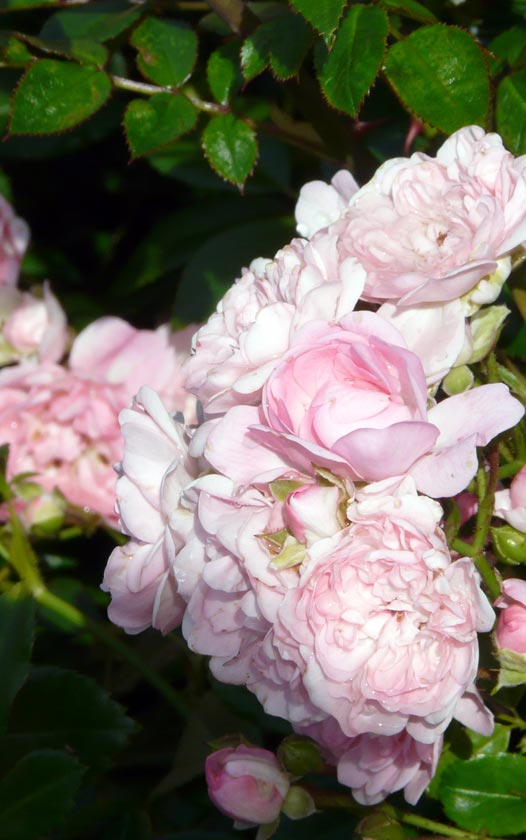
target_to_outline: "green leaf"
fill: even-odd
[[[15,37],[9,32],[0,32],[0,56],[5,63],[13,67],[24,67],[33,59],[32,55],[24,44],[19,39]]]
[[[340,19],[347,4],[347,0],[290,0],[292,6],[298,10],[327,41],[338,26]]]
[[[375,79],[383,60],[388,29],[388,19],[385,11],[376,6],[366,6],[356,3],[347,13],[336,35],[333,46],[330,52],[320,43],[316,52],[317,75],[327,100],[332,106],[353,116],[357,116],[364,99]]]
[[[442,777],[440,788],[440,798],[447,816],[454,821],[462,828],[471,831],[487,831],[490,836],[514,835],[526,833],[526,756],[511,754],[480,757],[466,762],[459,761],[447,768]]]
[[[34,623],[35,607],[33,599],[19,586],[15,586],[0,596],[0,668],[2,675],[2,688],[0,694],[0,731],[5,728],[10,707],[13,700],[27,677],[34,635]]]
[[[286,80],[297,75],[313,38],[311,30],[300,16],[292,13],[286,13],[258,27],[255,32],[246,39],[241,50],[241,63],[245,79],[249,81],[259,74],[268,66],[279,80]]]
[[[387,11],[397,13],[405,17],[429,23],[434,23],[438,20],[432,12],[416,0],[381,0],[381,4]]]
[[[499,60],[499,66],[506,62],[511,67],[523,66],[526,62],[526,27],[522,26],[515,26],[499,34],[499,35],[490,42],[488,48]]]
[[[162,86],[177,87],[184,83],[191,75],[197,58],[197,51],[198,43],[195,31],[183,22],[163,20],[156,18],[147,18],[133,31],[130,42],[138,51],[137,65],[142,74],[151,81]]]
[[[225,44],[211,54],[207,66],[207,77],[209,86],[213,96],[219,103],[227,104],[233,94],[237,93],[243,82],[239,64],[239,49],[236,41]]]
[[[91,679],[79,673],[59,668],[34,668],[13,704],[8,733],[0,738],[2,766],[13,763],[31,749],[66,749],[75,752],[83,763],[98,769],[106,767],[111,761],[113,754],[122,748],[135,729],[135,724],[112,698]]]
[[[173,95],[169,93],[158,93],[147,100],[137,99],[130,101],[125,113],[124,122],[127,139],[133,158],[153,152],[175,141],[181,136],[192,130],[196,124],[198,114],[193,105],[183,95]]]
[[[267,68],[269,59],[268,50],[268,41],[266,37],[262,37],[261,32],[263,27],[259,27],[254,34],[245,41],[241,49],[241,64],[244,77],[246,81],[250,81],[263,72]]]
[[[140,19],[142,12],[140,7],[132,5],[126,0],[100,0],[96,2],[57,12],[46,21],[40,33],[40,38],[59,39],[87,39],[102,42],[114,38],[129,28]]]
[[[390,83],[397,94],[410,111],[423,121],[447,133],[451,133],[467,124],[486,124],[490,100],[490,91],[488,74],[482,51],[472,36],[465,31],[452,26],[436,25],[419,28],[406,39],[393,45],[389,51],[385,65],[385,72]]]
[[[470,729],[466,729],[466,733],[472,744],[472,758],[476,757],[506,753],[509,743],[511,731],[510,727],[497,723],[491,736],[487,737],[479,734]]]
[[[257,159],[258,151],[256,134],[252,128],[232,114],[212,116],[203,133],[202,142],[204,152],[212,168],[223,178],[237,185],[243,185],[247,178],[253,170]]]
[[[505,144],[515,155],[526,153],[526,70],[507,75],[501,82],[497,90],[496,107],[496,124],[498,132],[502,135]]]
[[[9,130],[11,134],[49,134],[64,131],[81,123],[97,111],[109,98],[111,91],[111,83],[107,74],[93,68],[55,60],[43,59],[30,66],[20,83],[14,95]]]
[[[104,66],[108,60],[108,49],[96,41],[84,38],[76,38],[44,39],[17,33],[17,37],[24,41],[24,42],[43,53],[62,56],[68,58],[73,58],[81,63],[94,65],[100,68]]]
[[[45,750],[32,752],[24,757],[0,782],[0,823],[2,827],[2,835],[10,840],[36,840],[47,834],[61,822],[71,808],[77,791],[85,771],[76,758],[62,752]]]

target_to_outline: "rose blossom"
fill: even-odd
[[[118,418],[119,411],[131,401],[138,378],[159,383],[169,407],[173,410],[181,409],[186,396],[178,376],[178,358],[167,330],[136,330],[121,319],[103,318],[87,327],[73,342],[68,368],[46,362],[36,366],[27,362],[0,371],[0,441],[10,444],[8,477],[23,472],[36,472],[35,480],[47,491],[58,489],[70,503],[100,515],[113,525],[117,522],[114,512],[115,496],[115,475],[112,465],[121,459],[122,447]]]
[[[373,805],[385,799],[389,794],[403,789],[406,802],[415,804],[433,777],[443,745],[443,736],[429,744],[416,741],[405,731],[392,736],[365,734],[350,738],[345,736],[335,719],[329,717],[322,721],[298,730],[317,741],[329,762],[336,765],[339,783],[351,788],[354,799],[364,805]]]
[[[403,789],[406,801],[414,806],[434,775],[442,747],[442,736],[430,744],[424,744],[412,738],[406,731],[393,736],[367,735],[358,736],[338,763],[338,780],[352,789],[354,798],[363,805],[373,805],[383,800],[391,793]]]
[[[7,363],[29,358],[35,358],[42,362],[59,362],[64,354],[67,341],[67,325],[64,311],[46,283],[41,297],[28,293],[24,293],[12,287],[0,287],[0,363]]]
[[[194,337],[194,354],[185,365],[186,387],[195,394],[208,414],[220,413],[237,404],[252,404],[259,402],[262,386],[276,362],[287,350],[294,335],[303,324],[315,318],[323,318],[332,321],[353,310],[364,285],[364,272],[353,259],[341,260],[338,255],[335,238],[326,237],[317,245],[297,239],[278,252],[274,260],[256,260],[219,302],[217,310]]]
[[[417,152],[409,158],[395,158],[383,164],[368,183],[351,197],[349,209],[328,228],[328,234],[337,236],[341,259],[354,256],[368,272],[363,299],[379,302],[390,300],[413,304],[448,301],[466,294],[483,279],[499,272],[498,284],[485,283],[476,304],[493,302],[510,269],[508,256],[526,240],[526,204],[525,157],[516,158],[503,147],[501,139],[497,134],[487,134],[476,125],[458,131],[445,141],[434,158]]]
[[[320,181],[309,182],[301,188],[295,212],[298,233],[303,237],[309,239],[319,230],[326,227],[339,218],[347,207],[353,195],[357,192],[359,188],[351,174],[346,170],[340,170],[331,180],[330,184]]]
[[[252,824],[266,824],[274,822],[279,816],[281,807],[290,787],[289,777],[281,768],[277,759],[270,751],[250,746],[241,745],[236,748],[226,748],[213,753],[206,759],[205,770],[209,796],[218,809],[233,819]]]
[[[110,556],[105,572],[102,588],[111,593],[112,600],[108,610],[109,619],[130,633],[138,633],[151,625],[165,634],[180,624],[186,603],[178,593],[173,568],[176,555],[183,545],[192,523],[191,515],[177,511],[183,489],[194,477],[196,466],[190,457],[184,427],[170,416],[156,392],[145,385],[135,397],[132,408],[123,410],[119,416],[124,442],[124,451],[116,487],[117,503],[121,527],[132,539],[124,546],[117,546]]]
[[[513,527],[526,534],[526,466],[523,466],[513,479],[509,489],[497,491],[495,495],[495,506],[494,515],[504,519]]]
[[[29,241],[29,229],[25,221],[15,216],[13,209],[4,198],[0,195],[0,285],[12,286],[16,285],[21,262]]]
[[[494,604],[501,609],[498,616],[495,632],[496,642],[499,648],[513,651],[519,654],[526,654],[526,581],[519,579],[508,579],[503,582],[503,593]]]
[[[428,409],[425,377],[418,357],[406,349],[400,333],[379,316],[369,312],[355,312],[343,317],[338,325],[312,321],[296,337],[289,351],[277,362],[264,387],[261,407],[237,406],[209,425],[209,432],[204,451],[212,466],[239,483],[266,482],[293,471],[312,475],[314,464],[350,478],[372,481],[409,472],[414,476],[419,491],[438,497],[453,495],[464,490],[477,469],[476,446],[484,445],[498,433],[516,424],[525,411],[519,402],[510,395],[507,386],[500,384],[485,385],[449,398]]]
[[[285,689],[275,665],[283,660],[296,674],[314,707],[335,718],[346,737],[354,737],[366,733],[392,736],[405,731],[417,740],[430,745],[444,731],[453,716],[477,731],[491,731],[491,718],[482,705],[474,688],[478,662],[477,632],[491,630],[494,614],[480,587],[478,574],[468,558],[451,561],[445,539],[438,526],[442,513],[439,503],[417,494],[410,478],[367,486],[349,507],[350,527],[309,547],[296,586],[286,590],[265,645],[258,653],[256,664],[263,678],[265,701],[257,677],[249,686],[271,712],[273,696],[282,697]],[[302,727],[313,722],[306,716],[302,721],[292,694],[286,716]]]

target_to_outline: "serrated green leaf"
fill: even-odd
[[[259,27],[254,34],[243,43],[241,50],[241,65],[244,77],[247,82],[250,81],[263,72],[268,67],[268,45],[267,38],[256,35],[261,31],[262,27]]]
[[[497,130],[502,136],[506,146],[515,154],[520,155],[526,151],[526,71],[522,70],[504,77],[497,90],[496,107],[496,120]]]
[[[198,41],[195,31],[184,22],[163,20],[156,18],[147,18],[134,30],[129,42],[138,50],[137,65],[142,74],[151,81],[161,86],[178,87],[188,79],[192,72],[197,58]]]
[[[133,5],[125,0],[98,0],[98,2],[88,4],[57,12],[46,21],[40,33],[40,37],[59,40],[68,39],[87,39],[102,42],[112,39],[128,29],[139,20],[143,13],[141,8]]]
[[[506,753],[509,743],[511,731],[510,727],[499,724],[495,724],[493,732],[491,736],[484,736],[477,733],[472,730],[466,729],[467,735],[471,741],[473,750],[472,757],[478,757],[490,755],[496,755],[502,753]]]
[[[6,592],[0,596],[0,667],[2,675],[2,689],[0,693],[0,731],[5,728],[10,707],[13,700],[23,684],[28,674],[30,657],[33,643],[35,606],[33,600],[19,585]]]
[[[486,831],[490,836],[515,835],[526,833],[526,757],[514,754],[484,756],[466,762],[458,761],[445,770],[442,777],[439,793],[446,814],[462,828],[471,831]]]
[[[272,20],[259,26],[244,42],[241,52],[241,63],[245,79],[249,81],[264,70],[268,66],[279,80],[286,80],[298,74],[299,70],[313,39],[312,32],[301,16],[293,13],[287,13],[278,16]]]
[[[391,12],[395,12],[403,16],[429,23],[434,23],[438,20],[431,11],[416,0],[381,0],[381,5],[387,10]]]
[[[216,101],[222,104],[227,104],[233,94],[237,92],[244,81],[240,70],[239,49],[237,42],[231,42],[225,44],[211,54],[207,66],[207,76],[209,87]]]
[[[198,113],[192,104],[183,95],[174,95],[167,93],[159,93],[147,100],[137,99],[131,101],[126,109],[124,120],[127,139],[133,158],[148,154],[172,143],[195,127],[197,121]]]
[[[68,58],[72,58],[81,63],[90,64],[102,68],[106,63],[108,59],[108,49],[96,41],[83,38],[77,38],[45,39],[23,34],[17,35],[18,38],[39,51],[49,54],[62,56]]]
[[[347,0],[290,0],[292,6],[298,10],[312,25],[315,29],[327,39],[331,36],[338,26],[340,19],[347,4]]]
[[[232,114],[212,116],[203,133],[202,142],[205,154],[212,168],[223,178],[237,185],[242,185],[251,173],[257,160],[258,149],[256,133],[252,128]]]
[[[320,43],[316,52],[317,75],[328,102],[334,107],[356,117],[365,98],[376,77],[383,60],[388,29],[388,19],[385,11],[376,6],[366,6],[357,3],[351,7],[341,24],[330,52]]]
[[[437,25],[419,28],[406,39],[393,45],[389,51],[385,65],[385,73],[394,90],[412,113],[425,122],[450,134],[466,124],[485,125],[490,102],[490,90],[488,74],[482,51],[472,36],[465,31],[452,26]]]
[[[16,37],[8,32],[0,32],[0,56],[5,63],[13,67],[24,67],[33,59],[32,55],[24,44]]]
[[[55,60],[43,59],[30,66],[20,83],[14,95],[9,129],[11,134],[50,134],[64,131],[81,123],[102,107],[111,94],[111,83],[108,75],[93,68]]]
[[[59,668],[39,668],[33,670],[13,704],[8,733],[0,737],[1,751],[0,763],[4,766],[15,762],[30,749],[64,749],[73,750],[83,763],[98,769],[106,767],[110,763],[114,753],[122,748],[135,729],[135,724],[112,698],[91,679],[79,673]]]
[[[49,750],[32,752],[21,759],[18,763],[0,782],[0,822],[3,836],[12,840],[31,840],[43,837],[60,823],[69,811],[85,771],[76,758],[63,752]]]

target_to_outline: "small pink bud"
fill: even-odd
[[[288,775],[282,770],[276,757],[270,751],[250,746],[241,745],[236,748],[226,748],[212,753],[206,760],[205,770],[209,796],[218,809],[233,819],[254,824],[268,824],[277,819],[290,786]]]

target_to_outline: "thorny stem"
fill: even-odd
[[[111,75],[110,77],[115,87],[129,92],[147,95],[153,95],[161,93],[168,93],[172,94],[177,93],[184,96],[197,110],[209,113],[217,113],[222,114],[227,112],[228,108],[222,105],[201,99],[193,87],[189,85],[187,85],[178,90],[170,87],[165,87],[129,79],[115,75]]]

